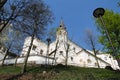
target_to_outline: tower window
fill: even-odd
[[[60,51],[60,53],[63,53],[63,51]]]
[[[36,50],[37,46],[33,45],[32,50]]]
[[[62,27],[62,25],[59,26]]]
[[[63,55],[63,50],[62,52],[61,50],[59,55]]]
[[[111,58],[111,56],[108,57]]]

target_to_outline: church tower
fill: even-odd
[[[66,28],[62,19],[59,26],[57,29],[56,35],[56,39],[60,41],[58,42],[67,42],[68,38],[67,40],[67,33]]]

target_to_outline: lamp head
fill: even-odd
[[[99,18],[99,17],[104,15],[105,11],[103,8],[98,8],[94,10],[93,15],[94,17]]]

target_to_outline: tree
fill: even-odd
[[[111,41],[115,49],[115,52],[113,52],[111,45],[108,39],[107,40],[107,36],[105,32],[104,25],[103,26],[100,20],[101,19],[95,19],[98,30],[101,34],[99,37],[99,42],[104,46],[104,50],[107,52],[111,53],[111,54],[116,56],[119,55],[120,55],[120,45],[119,47],[120,43],[120,21],[119,23],[120,19],[120,14],[118,13],[112,12],[114,11],[107,10],[106,11],[103,17],[102,17],[105,23],[105,27],[106,27],[111,39]]]
[[[96,49],[97,41],[97,37],[96,39],[95,35],[93,35],[92,31],[89,29],[87,29],[86,32],[86,43],[90,45],[90,49],[91,47],[94,53],[97,64],[98,68],[100,68],[99,63],[97,57],[97,53],[98,51]]]
[[[2,62],[2,67],[4,65],[4,62],[7,56],[9,55],[9,51],[12,50],[12,48],[14,48],[13,45],[17,45],[17,43],[14,42],[17,40],[18,43],[18,41],[20,38],[19,38],[20,34],[19,31],[14,30],[13,26],[9,25],[2,31],[2,35],[0,35],[0,42],[7,49],[5,53],[5,55]],[[19,39],[17,40],[17,39]],[[12,37],[11,37],[12,36]]]
[[[51,40],[52,41],[54,41],[56,38],[56,32],[57,28],[50,28],[47,35]]]
[[[23,48],[23,39],[24,35],[19,31],[14,32],[16,33],[16,36],[14,38],[14,44],[12,45],[11,52],[15,53],[17,55],[15,61],[15,66],[16,68],[17,60],[18,59]],[[14,31],[15,31],[15,30],[14,29]]]
[[[4,6],[7,1],[8,0],[0,0],[0,9]]]
[[[22,10],[27,3],[27,1],[25,0],[12,0],[14,1],[8,0],[9,1],[5,0],[2,0],[1,3],[0,7],[1,6],[5,4],[3,3],[7,3],[7,5],[3,6],[5,7],[0,8],[0,34],[3,30],[7,25],[7,24],[16,22],[18,17],[22,16],[20,14]]]
[[[20,55],[20,51],[22,51],[22,46],[20,42],[19,41],[17,45],[14,45],[15,48],[13,49],[17,50],[17,55],[15,61],[15,68],[17,63],[17,59],[18,59]]]
[[[20,18],[21,22],[21,27],[20,25],[19,29],[21,28],[23,32],[24,32],[28,33],[31,37],[31,40],[30,45],[28,49],[28,51],[25,57],[22,70],[22,73],[26,72],[27,62],[30,52],[32,48],[34,38],[36,37],[40,39],[40,37],[41,39],[44,33],[45,29],[45,28],[48,24],[48,23],[52,22],[52,14],[48,6],[41,0],[34,0],[36,1],[32,0],[29,0],[28,4],[26,6],[21,14],[23,15],[21,19]]]

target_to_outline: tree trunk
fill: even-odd
[[[30,52],[31,51],[34,38],[34,33],[31,38],[31,40],[29,48],[27,53],[25,57],[24,63],[23,64],[22,73],[25,73],[26,71],[27,63]]]
[[[55,61],[56,63],[56,61],[55,59],[54,61],[55,58],[58,46],[58,42],[60,41],[57,41],[55,49],[55,52],[53,61],[52,63]]]
[[[96,55],[97,53],[96,52],[95,45],[93,41],[94,41],[91,36],[90,38],[89,36],[91,44],[95,57],[97,64],[98,68],[100,68],[98,60]]]
[[[98,68],[100,68],[98,60],[96,54],[96,50],[94,50],[95,57],[97,64]]]
[[[11,47],[13,42],[15,41],[13,40],[10,44],[6,52],[1,65],[2,67],[4,64],[4,62],[7,56],[8,54],[9,56],[9,51]]]
[[[12,11],[12,13],[8,19],[2,24],[4,25],[0,25],[1,26],[0,33],[2,32],[7,25],[10,25],[7,23],[9,23],[14,14],[14,11]],[[0,22],[1,24],[1,20]]]
[[[8,54],[9,50],[8,48],[2,61],[1,67],[2,66],[4,66],[4,62]]]
[[[18,54],[15,61],[15,68],[16,66],[18,57],[20,56]]]
[[[31,50],[32,48],[34,37],[35,33],[34,35],[34,32],[31,38],[31,42],[27,53],[24,60],[22,71],[22,73],[25,73],[26,71],[28,58]]]
[[[68,54],[69,46],[71,45],[67,44],[66,56],[65,63],[66,68],[67,67],[68,59]]]

